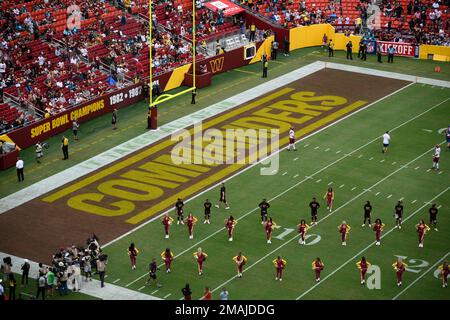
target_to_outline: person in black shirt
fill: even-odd
[[[349,41],[346,45],[346,59],[354,60],[352,58],[352,51],[353,45],[351,41]]]
[[[430,218],[430,226],[433,225],[435,231],[438,231],[437,226],[437,218],[438,210],[435,203],[433,203],[429,210]]]
[[[311,216],[312,220],[311,225],[316,224],[317,226],[317,217],[318,209],[320,208],[320,204],[317,202],[315,196],[309,204],[310,209],[311,207]]]
[[[397,228],[401,229],[401,224],[403,212],[403,206],[401,201],[398,201],[398,202],[394,209],[395,210],[395,214],[394,215],[396,220],[396,224],[395,228]]]
[[[184,204],[181,198],[178,198],[177,203],[176,201],[175,206],[177,217],[177,225],[182,224],[184,224],[183,211]]]
[[[24,263],[21,267],[22,272],[21,283],[22,286],[27,285],[28,285],[28,281],[29,275],[30,265],[28,259],[24,259]]]
[[[223,182],[220,190],[220,194],[219,203],[214,207],[219,208],[221,203],[223,203],[225,205],[225,209],[229,209],[229,206],[226,200],[226,189],[224,184]]]
[[[184,300],[191,300],[192,298],[191,299],[192,291],[190,289],[189,284],[185,284],[187,285],[181,290],[184,297]]]
[[[208,200],[210,199],[206,199],[206,201],[204,203],[204,213],[205,219],[204,224],[210,224],[210,218],[212,203]]]
[[[270,204],[265,200],[267,199],[263,199],[261,203],[258,205],[261,210],[261,224],[263,224],[267,221],[268,213],[268,208],[270,208]]]
[[[370,229],[371,225],[371,215],[372,207],[370,203],[370,201],[367,201],[365,205],[363,206],[364,212],[364,220],[362,226],[363,227],[365,227],[366,220],[368,220],[369,226]]]
[[[146,286],[153,278],[154,282],[158,288],[162,287],[163,286],[159,283],[158,282],[156,274],[157,270],[159,270],[158,266],[157,268],[156,260],[154,257],[149,265],[149,275],[145,283]]]

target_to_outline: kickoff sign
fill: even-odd
[[[381,44],[381,50],[382,54],[387,55],[388,53],[388,49],[391,45],[394,47],[395,51],[395,56],[400,56],[413,57],[418,58],[419,56],[419,47],[418,45],[414,45],[410,43],[394,42],[378,41],[377,43]]]

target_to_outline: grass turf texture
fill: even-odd
[[[199,90],[196,99],[198,104],[190,105],[190,95],[184,95],[160,105],[158,117],[159,126],[201,109],[288,72],[295,68],[320,60],[367,67],[377,69],[445,80],[450,80],[450,69],[448,63],[397,57],[394,64],[380,64],[376,62],[376,56],[369,55],[367,62],[363,62],[358,59],[351,61],[345,60],[345,52],[335,52],[335,58],[328,58],[326,53],[318,48],[307,48],[294,51],[288,58],[278,54],[278,60],[270,62],[269,71],[269,78],[261,79],[261,65],[258,63],[223,73],[214,77],[212,86]],[[0,197],[3,197],[96,155],[113,147],[129,140],[146,131],[147,121],[147,105],[144,101],[118,111],[118,130],[112,131],[111,126],[111,115],[109,114],[99,117],[86,123],[82,123],[78,133],[80,140],[74,142],[71,130],[66,131],[47,140],[51,149],[43,150],[45,154],[41,164],[36,163],[34,146],[22,151],[21,156],[25,163],[25,181],[19,184],[17,178],[15,167],[0,172]],[[60,146],[63,134],[69,138],[70,142],[69,148],[70,156],[69,161],[61,161],[62,153]],[[438,73],[434,72],[434,66],[440,66],[442,71]],[[171,92],[176,92],[183,89],[179,88]]]
[[[443,116],[449,109],[448,91],[435,87],[416,84],[298,144],[298,152],[282,151],[280,159],[280,170],[276,176],[259,176],[259,165],[226,182],[231,210],[213,209],[211,225],[202,225],[202,202],[207,198],[215,202],[218,197],[218,190],[213,190],[186,204],[185,212],[193,212],[200,220],[194,230],[195,240],[188,240],[187,226],[171,226],[171,240],[163,240],[163,227],[158,219],[105,248],[110,256],[109,280],[121,279],[115,284],[169,299],[181,298],[180,288],[187,282],[192,286],[194,298],[200,298],[205,286],[209,286],[217,299],[222,286],[226,286],[232,299],[387,299],[391,299],[450,251],[448,245],[450,238],[447,231],[450,219],[445,213],[449,205],[449,160],[444,147],[441,162],[442,174],[430,170],[433,145],[444,140],[437,130],[448,125]],[[294,228],[301,218],[310,219],[308,204],[313,195],[321,199],[331,181],[335,191],[335,211],[328,215],[323,199],[318,219],[325,219],[308,232],[322,237],[317,244],[300,247],[296,231],[285,236],[284,241],[275,238],[287,228]],[[156,287],[143,288],[148,262],[154,257],[161,261],[159,255],[168,246],[176,254],[184,253],[174,261],[171,275],[167,275],[162,267],[158,277],[164,286],[156,292]],[[448,292],[440,287],[440,281],[433,277],[434,268],[398,298],[449,299]],[[433,200],[442,206],[438,217],[440,232],[431,231],[425,237],[425,248],[419,249],[414,225],[423,217],[428,224],[428,201]],[[359,284],[359,274],[355,264],[362,255],[381,268],[381,290],[371,290]],[[370,246],[374,241],[374,232],[367,227],[362,228],[362,205],[369,199],[374,207],[372,218],[381,218],[386,225],[381,247]],[[271,246],[265,243],[265,235],[256,206],[263,197],[271,202],[270,214],[281,228],[274,232]],[[405,261],[416,272],[405,272],[402,289],[397,287],[392,265],[397,255],[406,256]],[[405,211],[404,218],[405,222],[401,230],[389,231],[394,225],[393,208],[399,198],[404,198]],[[326,263],[320,285],[308,292],[315,284],[310,262],[318,256]],[[272,261],[279,253],[288,262],[283,282],[276,281]],[[249,258],[242,279],[235,278],[236,272],[232,258],[239,250]],[[198,277],[196,263],[192,254],[200,245],[209,256],[204,266],[204,276]],[[131,271],[126,249],[131,241],[141,250],[137,270]],[[228,242],[223,220],[230,214],[238,219],[233,242]],[[370,142],[387,130],[399,127],[391,133],[392,141],[388,154],[381,154],[381,139]],[[352,227],[347,246],[342,248],[337,228],[343,219]],[[407,123],[407,121],[440,103],[441,105]],[[305,176],[314,176],[302,182]]]

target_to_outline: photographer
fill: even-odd
[[[107,261],[107,255],[105,254],[100,254],[97,261],[97,271],[99,275],[101,283],[101,287],[103,288],[104,286],[104,282],[106,269]]]

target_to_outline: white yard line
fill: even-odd
[[[343,264],[339,267],[335,269],[329,274],[319,282],[317,283],[309,289],[304,292],[299,296],[296,299],[297,301],[313,290],[318,286],[324,282],[333,275],[344,267],[349,263],[354,261],[357,258],[364,252],[375,244],[375,242],[373,242],[360,251],[351,258],[349,259]],[[410,219],[411,218],[418,212],[422,210],[426,205],[423,205],[406,218],[403,221],[403,223]],[[445,193],[450,189],[450,187],[447,187],[447,188],[431,199],[430,202],[433,201],[438,198]],[[395,228],[391,228],[390,230],[383,234],[381,238],[383,239],[396,229]]]
[[[404,168],[398,168],[375,183],[367,189],[366,189],[351,199],[349,200],[339,207],[333,212],[328,214],[318,221],[318,224],[322,223],[326,219],[351,203],[355,200],[359,198],[367,192],[366,190],[371,189],[377,186],[391,177],[403,169]],[[265,255],[261,258],[256,261],[252,264],[246,267],[246,269],[242,272],[247,272],[262,261],[276,252],[297,238],[300,234],[296,234],[296,235]],[[213,292],[221,288],[230,282],[238,276],[236,275],[234,276],[218,286],[211,291]],[[416,161],[427,154],[435,148],[433,147],[415,158],[408,163],[412,163]],[[446,189],[433,199],[433,200],[439,196],[447,191],[450,187]],[[314,225],[310,227],[311,229],[317,225]],[[387,232],[384,236],[385,236],[391,232]],[[405,222],[409,217],[404,220]],[[389,230],[391,231],[395,229]],[[413,213],[410,217],[414,214]]]
[[[450,251],[443,256],[434,264],[423,273],[416,279],[404,289],[391,299],[394,300],[395,300],[406,291],[411,287],[429,272],[432,270],[434,270],[438,265],[444,261],[445,261],[446,257],[450,255]]]

